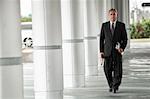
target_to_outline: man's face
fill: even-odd
[[[110,11],[109,14],[109,20],[113,22],[117,19],[117,12],[114,11]]]

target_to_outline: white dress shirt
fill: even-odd
[[[114,23],[114,30],[116,26],[116,22],[117,20],[113,22],[111,20],[110,23],[110,27],[112,30],[112,23]]]

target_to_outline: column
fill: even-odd
[[[34,53],[33,57],[34,65],[34,85],[35,95],[35,99],[63,99],[63,74],[62,55],[62,42],[61,23],[61,15],[60,0],[32,0],[32,4],[33,22],[33,37]]]
[[[129,0],[123,0],[123,23],[124,21],[126,25],[126,29],[128,34],[128,41],[127,50],[131,49],[130,48],[130,18],[129,14],[130,16],[129,4]]]
[[[96,11],[98,20],[97,21],[99,22],[97,22],[99,26],[99,31],[100,29],[100,28],[102,24],[102,23],[107,21],[106,18],[107,11],[106,10],[105,4],[105,0],[96,0],[96,9],[97,13]]]
[[[99,40],[100,38],[99,39],[100,35],[101,27],[102,23],[103,23],[107,21],[107,16],[106,18],[107,14],[106,5],[105,0],[96,0],[96,9],[97,13],[96,11],[97,15],[97,19],[96,17],[97,21],[97,23],[96,21],[98,28],[97,37],[98,51],[98,73],[99,73],[103,72],[100,70],[104,70],[103,69],[101,65],[102,60],[100,56],[100,48],[99,50],[100,42]]]
[[[23,69],[22,63],[21,44],[21,35],[20,16],[20,4],[19,0],[0,0],[0,42],[0,82],[0,99],[24,99],[23,94]]]
[[[112,8],[113,0],[103,0],[104,4],[104,16],[105,22],[109,20],[108,15],[108,11]]]
[[[85,28],[86,32],[85,30],[84,35],[85,51],[85,71],[86,69],[85,74],[87,76],[94,76],[98,75],[98,47],[97,36],[99,33],[99,27],[100,29],[98,22],[99,24],[98,20],[99,22],[97,15],[98,15],[97,12],[96,0],[86,0],[85,13],[86,11],[85,16]]]
[[[84,0],[62,0],[62,23],[63,41],[63,55],[64,73],[64,86],[65,88],[72,87],[84,87],[85,79],[85,67],[84,56],[85,58],[84,51],[84,45],[83,41],[84,37],[84,23],[83,4],[85,3]]]

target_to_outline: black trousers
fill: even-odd
[[[105,57],[104,68],[105,75],[109,86],[110,88],[114,88],[114,89],[119,87],[121,83],[122,77],[122,55],[115,49],[114,49],[109,57]]]

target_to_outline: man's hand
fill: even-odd
[[[99,55],[101,66],[105,65],[104,64],[104,53],[102,52],[101,51]]]
[[[118,51],[121,55],[123,51],[123,49],[121,48],[119,48]]]
[[[104,58],[104,53],[102,51],[100,54],[101,58]]]

